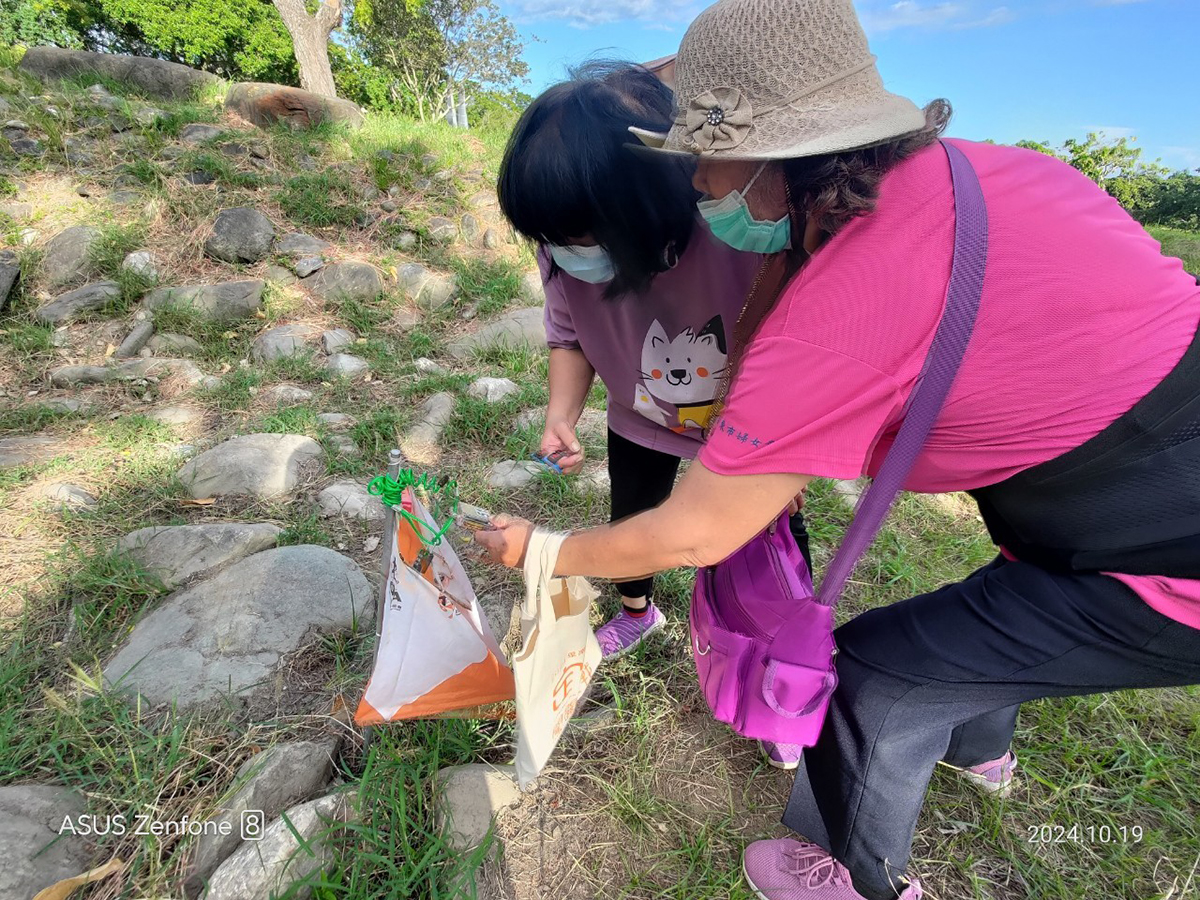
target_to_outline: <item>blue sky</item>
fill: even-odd
[[[1010,142],[1026,138],[1058,143],[1100,129],[1112,137],[1135,137],[1149,159],[1159,158],[1171,168],[1200,168],[1200,94],[1194,76],[1200,25],[1200,0],[898,0],[855,0],[888,87],[921,103],[945,95],[955,108],[952,136]],[[681,0],[499,0],[528,43],[525,55],[531,67],[529,90],[533,94],[565,76],[566,67],[596,54],[643,61],[674,53],[690,20],[708,4]]]

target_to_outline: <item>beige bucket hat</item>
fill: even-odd
[[[912,101],[885,90],[851,0],[721,0],[701,13],[683,37],[676,63],[676,113],[674,126],[665,134],[629,129],[648,147],[672,153],[749,160],[787,159],[831,153],[878,144],[924,127],[925,115]]]

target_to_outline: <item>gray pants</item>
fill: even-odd
[[[1122,583],[1102,575],[1057,575],[1025,563],[996,560],[960,583],[861,615],[837,630],[839,682],[818,745],[805,751],[783,819],[788,827],[825,848],[849,868],[857,890],[869,900],[892,900],[902,889],[918,816],[932,771],[939,759],[963,768],[1001,757],[1010,745],[1020,703],[1040,698],[1200,683],[1200,632],[1154,611]]]

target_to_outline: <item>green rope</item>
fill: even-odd
[[[427,473],[416,475],[410,469],[403,469],[394,480],[389,474],[379,475],[369,483],[368,490],[371,495],[380,497],[382,503],[396,512],[412,527],[414,532],[421,541],[430,546],[438,545],[449,529],[458,510],[457,483],[445,476],[439,480]],[[429,525],[414,514],[403,508],[402,497],[404,490],[410,488],[429,508],[434,519],[445,519],[445,525],[433,532]]]

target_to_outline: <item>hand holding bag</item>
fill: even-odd
[[[518,743],[515,762],[518,779],[523,790],[535,779],[549,758],[603,656],[589,622],[590,605],[599,593],[583,577],[554,578],[553,574],[565,535],[536,530],[531,535],[524,562],[526,593],[521,609],[522,646],[512,663],[516,686]]]
[[[812,747],[818,737],[837,682],[834,609],[851,572],[876,535],[919,454],[946,399],[971,338],[981,296],[987,252],[987,211],[979,181],[961,149],[942,141],[950,163],[955,209],[955,244],[946,306],[922,371],[907,404],[899,432],[874,481],[860,501],[852,523],[817,594],[783,515],[772,531],[764,532],[723,562],[698,572],[690,613],[693,652],[700,684],[713,715],[745,737]]]

